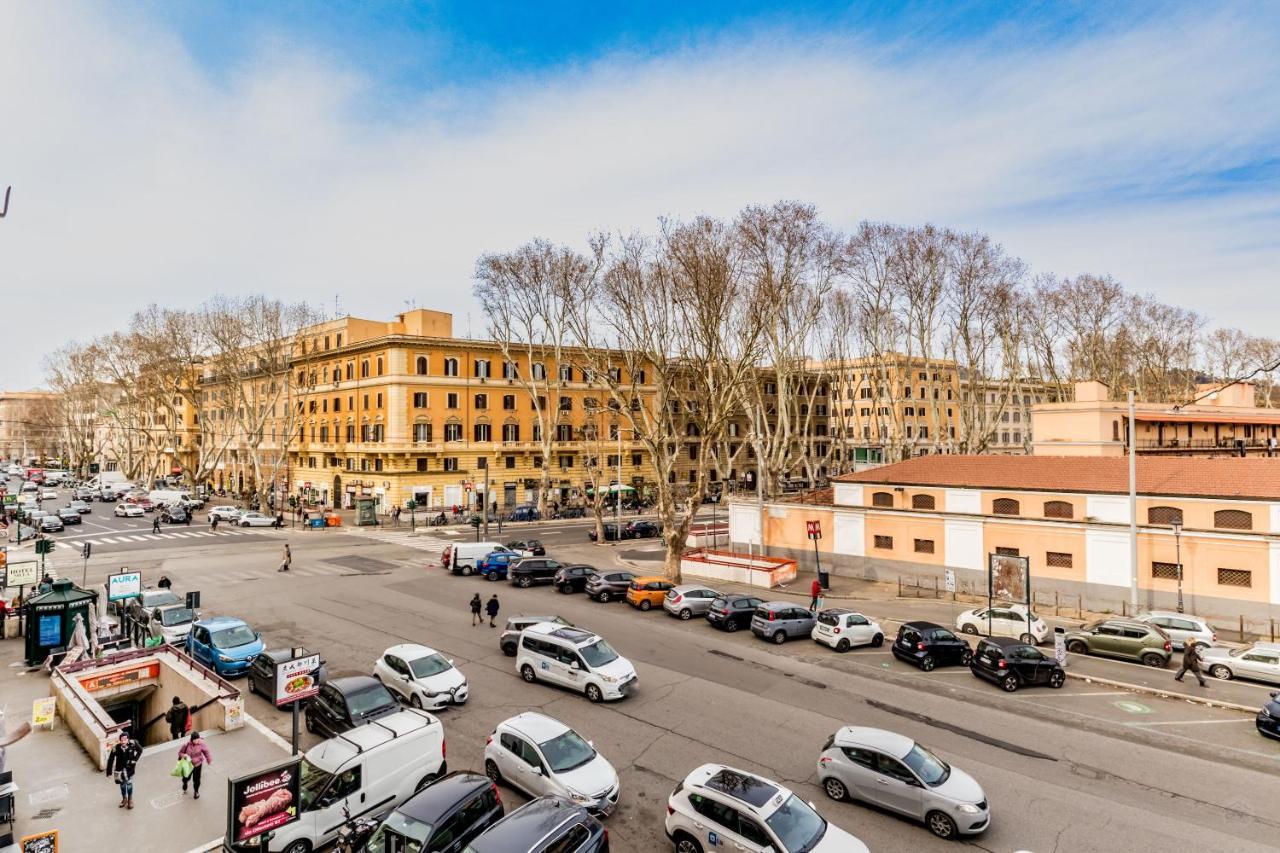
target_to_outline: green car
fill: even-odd
[[[1072,653],[1098,655],[1135,661],[1153,667],[1166,667],[1172,655],[1172,645],[1169,636],[1158,626],[1123,618],[1107,618],[1090,623],[1066,633],[1066,650]]]

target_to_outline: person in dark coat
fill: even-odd
[[[143,751],[140,744],[132,740],[126,732],[121,732],[118,741],[109,753],[105,774],[113,777],[120,789],[122,800],[117,807],[133,809],[133,780],[137,763]]]
[[[486,611],[490,621],[490,627],[496,627],[495,619],[499,611],[499,603],[497,595],[493,594],[486,605]]]
[[[481,614],[482,606],[482,602],[480,594],[476,592],[470,602],[470,608],[472,615],[472,620],[473,627],[483,622]]]
[[[164,717],[170,731],[171,739],[176,740],[181,738],[185,733],[189,709],[178,696],[174,696],[170,707],[165,713]]]
[[[1180,682],[1188,671],[1194,674],[1202,688],[1208,687],[1201,671],[1201,659],[1198,645],[1193,639],[1188,639],[1185,643],[1182,664],[1174,680]]]

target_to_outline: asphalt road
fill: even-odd
[[[878,726],[914,737],[978,779],[993,806],[993,827],[967,845],[994,851],[1275,850],[1280,826],[1280,744],[1259,738],[1248,715],[1073,681],[1064,690],[1028,690],[1009,696],[958,669],[922,674],[870,648],[839,655],[805,641],[774,647],[742,632],[729,636],[697,622],[681,623],[659,611],[641,613],[620,602],[606,605],[542,588],[527,590],[450,575],[434,566],[440,544],[468,535],[431,530],[426,536],[367,530],[295,532],[184,544],[157,543],[90,561],[91,583],[125,560],[148,580],[168,573],[176,591],[201,588],[205,612],[242,616],[262,631],[270,645],[304,644],[326,655],[331,675],[370,672],[375,657],[394,642],[421,642],[449,654],[470,678],[473,699],[464,707],[443,712],[451,768],[481,769],[484,739],[502,719],[533,707],[575,726],[619,769],[623,790],[619,811],[608,820],[615,851],[667,850],[662,827],[665,799],[678,780],[701,762],[718,761],[754,770],[781,781],[817,804],[823,814],[879,851],[952,849],[909,821],[862,806],[829,801],[817,783],[816,759],[824,739],[843,724]],[[638,667],[641,691],[627,700],[598,706],[556,688],[524,684],[496,644],[497,629],[470,626],[467,599],[497,591],[506,614],[554,612],[599,632]],[[554,557],[608,565],[623,550],[585,545],[585,526],[565,525],[538,531]],[[246,709],[287,738],[290,718],[251,696]],[[292,542],[295,569],[287,576],[275,572],[281,538]],[[508,807],[524,798],[504,789]]]

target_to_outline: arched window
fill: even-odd
[[[922,494],[917,494],[912,496],[912,508],[919,510],[934,510],[936,506],[936,502],[934,496]]]
[[[368,360],[362,360],[360,368],[360,376],[363,378],[367,378],[369,375],[369,369],[370,365]]]
[[[889,492],[875,492],[872,496],[872,505],[875,507],[887,507],[892,508],[894,504],[893,495]]]
[[[1073,518],[1073,505],[1065,501],[1055,500],[1045,502],[1043,508],[1043,513],[1046,518],[1054,518],[1069,519]]]
[[[1020,506],[1017,500],[1006,498],[993,500],[992,510],[993,514],[1004,515],[1013,515],[1015,516],[1020,514]]]
[[[1214,513],[1214,524],[1216,528],[1241,530],[1252,530],[1252,516],[1250,512],[1239,510],[1219,510]]]
[[[1169,526],[1175,524],[1183,524],[1183,512],[1180,508],[1168,506],[1155,506],[1148,509],[1148,524]]]
[[[416,375],[427,375],[428,371],[428,359],[424,356],[418,356],[415,365]]]

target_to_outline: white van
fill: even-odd
[[[150,491],[148,497],[156,507],[167,506],[177,503],[187,508],[192,500],[189,491],[179,489],[154,490]]]
[[[526,682],[545,681],[581,691],[593,702],[622,698],[635,692],[638,687],[637,674],[632,664],[613,650],[603,638],[585,629],[552,622],[541,622],[525,628],[521,633],[515,668]]]
[[[451,572],[458,573],[468,576],[474,573],[476,559],[484,556],[495,551],[506,550],[502,543],[492,542],[477,542],[473,543],[459,543],[452,546],[450,568]]]
[[[276,831],[270,849],[290,852],[317,850],[332,841],[345,821],[344,806],[352,819],[379,814],[395,808],[447,772],[443,726],[434,715],[415,709],[406,709],[355,728],[323,742],[306,752],[301,768],[301,795],[299,820]]]

